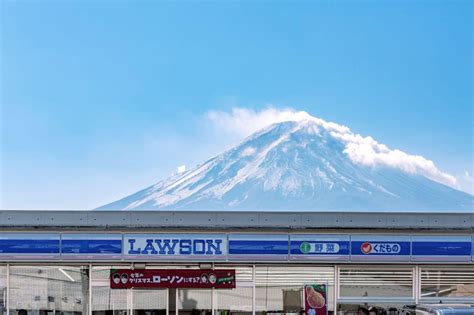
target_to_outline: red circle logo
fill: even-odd
[[[372,247],[371,243],[367,242],[364,242],[361,246],[361,251],[365,254],[369,254],[371,252],[372,248]]]

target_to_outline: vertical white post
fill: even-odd
[[[90,264],[89,267],[89,295],[88,299],[89,307],[89,315],[92,315],[92,273],[92,264]]]
[[[337,304],[339,296],[339,268],[336,264],[334,267],[334,280],[333,289],[333,305],[334,315],[337,315]]]
[[[212,288],[211,291],[211,315],[215,315],[216,302],[215,293],[215,288]]]
[[[179,295],[178,293],[179,289],[176,289],[175,292],[175,315],[178,315],[179,303],[178,304],[179,300]]]
[[[130,300],[130,315],[133,315],[133,304],[134,294],[134,290],[133,288],[131,289],[130,290],[131,295]]]
[[[167,288],[166,291],[166,315],[169,315],[169,288]]]
[[[252,290],[252,315],[255,315],[256,313],[256,270],[255,270],[256,268],[254,264],[252,267],[252,277],[253,281]]]
[[[420,297],[421,293],[421,282],[420,269],[418,265],[417,264],[414,268],[413,273],[413,288],[414,292],[413,293],[415,301],[415,304],[418,304],[419,302]]]
[[[7,269],[7,275],[6,273],[7,278],[6,287],[6,315],[9,315],[10,307],[10,266],[8,263],[6,267]]]

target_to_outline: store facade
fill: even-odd
[[[0,313],[11,315],[30,315],[81,314],[100,315],[217,314],[292,314],[305,312],[305,287],[312,285],[325,287],[324,301],[329,314],[369,314],[396,313],[406,305],[425,303],[474,303],[474,239],[472,214],[401,214],[397,215],[326,213],[308,214],[264,213],[230,213],[224,214],[209,212],[194,213],[174,212],[161,213],[87,212],[16,212],[0,211]],[[123,275],[136,278],[125,287],[117,288]],[[222,269],[228,272],[223,284],[217,286]],[[204,285],[193,277],[204,273],[206,277]],[[149,275],[152,285],[138,277]],[[196,280],[198,284],[185,283]],[[211,278],[216,273],[217,281]]]

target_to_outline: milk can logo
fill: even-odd
[[[396,254],[400,253],[401,249],[401,248],[400,244],[396,243],[376,243],[364,242],[361,246],[361,252],[366,255],[371,254]]]

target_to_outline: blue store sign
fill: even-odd
[[[437,262],[451,261],[456,262],[473,262],[473,235],[418,235],[408,236],[377,234],[354,235],[316,234],[291,234],[201,233],[137,234],[109,233],[13,233],[0,233],[0,261],[55,259],[61,258],[67,260],[121,259],[126,260],[153,260],[224,261],[341,261],[351,262],[377,261],[414,262],[418,261]]]

